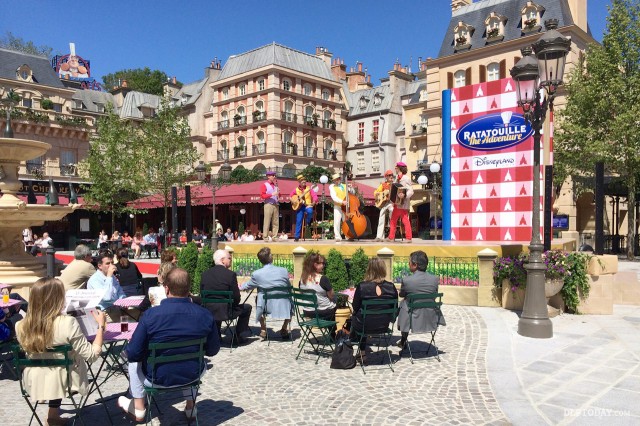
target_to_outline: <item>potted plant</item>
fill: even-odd
[[[493,28],[491,28],[487,33],[487,38],[493,38],[498,36],[499,34],[499,28],[495,27]]]
[[[456,42],[456,46],[462,46],[466,44],[467,43],[467,39],[466,37],[461,35],[462,36],[458,36],[455,41]]]
[[[326,260],[327,264],[325,270],[325,275],[329,280],[333,288],[336,295],[336,318],[338,330],[342,328],[345,322],[351,315],[350,309],[347,305],[348,297],[340,292],[349,288],[349,281],[345,261],[341,253],[335,249],[331,249],[328,253]]]
[[[41,108],[45,110],[49,110],[53,109],[54,105],[53,101],[47,98],[43,98],[41,102]]]
[[[524,268],[525,258],[522,256],[513,257],[509,256],[495,259],[493,269],[494,285],[498,294],[501,294],[501,299],[502,307],[506,309],[517,310],[521,310],[524,302],[524,291],[526,284],[527,274]]]
[[[529,30],[533,29],[536,25],[537,23],[537,19],[535,18],[532,18],[525,20],[524,23],[526,29]]]
[[[336,121],[333,119],[329,119],[327,122],[329,126],[330,126],[332,130],[336,130]]]
[[[317,126],[318,124],[319,115],[316,113],[315,112],[312,116],[313,126]]]

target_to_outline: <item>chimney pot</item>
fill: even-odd
[[[127,80],[122,80],[122,82],[121,87],[125,88],[128,87]]]

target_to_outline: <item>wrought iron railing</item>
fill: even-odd
[[[447,285],[473,287],[479,286],[479,270],[477,257],[431,257],[426,271],[440,278],[440,285]],[[392,278],[395,283],[400,283],[403,277],[411,274],[409,267],[409,257],[394,256],[392,268]]]
[[[292,122],[297,122],[297,114],[290,113],[286,112],[282,112],[281,115],[281,119],[285,121]]]
[[[234,158],[239,158],[246,157],[247,155],[247,150],[246,146],[242,145],[244,146],[238,146],[234,147]]]
[[[220,161],[228,160],[229,158],[229,150],[227,149],[217,150],[217,160]]]
[[[231,269],[239,276],[248,277],[255,271],[263,266],[255,255],[249,254],[239,254],[234,255]],[[289,272],[290,279],[293,279],[294,268],[293,255],[286,255],[273,254],[273,265],[283,267]]]
[[[293,155],[297,155],[297,146],[294,144],[288,142],[286,143],[282,143],[282,153],[284,154]]]
[[[257,143],[259,144],[254,144],[252,148],[253,148],[253,156],[266,154],[266,143]]]
[[[253,115],[253,122],[260,122],[266,120],[266,112],[262,111],[263,112],[255,113]]]
[[[218,130],[221,130],[229,128],[229,120],[218,121]]]

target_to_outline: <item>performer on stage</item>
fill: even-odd
[[[347,191],[346,185],[341,184],[341,173],[335,173],[332,177],[332,183],[329,187],[330,196],[334,204],[334,213],[333,217],[334,233],[334,237],[336,241],[342,241],[341,233],[341,227],[343,216],[341,207],[345,202]]]
[[[271,235],[278,235],[279,225],[279,200],[278,202],[279,191],[276,179],[276,173],[272,171],[268,171],[266,174],[267,181],[262,185],[261,192],[261,197],[264,201],[264,211],[263,234],[268,235],[271,227],[273,230]],[[278,241],[275,238],[274,241]]]
[[[409,176],[407,175],[408,169],[404,162],[397,162],[395,169],[397,176],[396,182],[402,185],[403,191],[399,189],[396,202],[391,216],[390,227],[390,231],[388,241],[395,241],[396,226],[398,219],[401,219],[404,229],[406,242],[409,243],[412,241],[412,233],[409,215],[410,199],[414,192],[412,186]]]
[[[318,198],[316,193],[312,187],[307,187],[307,182],[305,177],[302,174],[297,176],[299,184],[290,194],[293,209],[297,211],[296,216],[296,225],[294,237],[294,241],[298,241],[301,235],[302,223],[306,212],[306,223],[307,227],[311,224],[313,217],[313,207],[317,202]]]
[[[387,170],[385,173],[385,179],[374,192],[377,207],[380,208],[378,225],[377,229],[377,233],[375,241],[383,241],[384,235],[384,231],[387,213],[391,216],[394,210],[393,203],[390,202],[389,197],[392,182],[393,184],[394,175],[392,170]]]

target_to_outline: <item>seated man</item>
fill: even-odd
[[[39,252],[44,253],[48,247],[53,245],[53,241],[49,236],[48,232],[44,232],[42,238],[35,241],[33,246],[31,250],[31,254],[36,257]]]
[[[183,269],[175,268],[167,274],[164,286],[167,297],[159,306],[149,310],[143,315],[126,349],[126,353],[129,361],[130,392],[133,400],[121,395],[118,400],[118,406],[138,422],[143,421],[146,413],[145,404],[144,385],[151,386],[152,369],[147,365],[148,351],[148,344],[155,342],[177,342],[207,337],[205,351],[207,356],[215,356],[220,348],[219,334],[212,314],[207,310],[191,302],[189,297],[190,281],[188,273]],[[177,386],[195,382],[205,371],[197,371],[197,360],[188,360],[161,364],[156,368],[154,385],[165,387]],[[196,418],[195,396],[189,391],[185,391],[186,406],[185,414],[188,420]]]
[[[70,262],[62,272],[59,278],[64,283],[65,290],[78,289],[86,288],[87,282],[96,271],[96,270],[92,263],[92,254],[90,249],[85,245],[79,244],[74,251],[74,260]]]
[[[409,268],[412,274],[403,278],[399,295],[406,298],[408,295],[418,293],[423,294],[438,293],[439,277],[426,272],[428,264],[428,259],[427,254],[423,251],[416,251],[410,254],[409,261]],[[440,316],[438,322],[438,314],[434,309],[428,308],[417,309],[413,312],[411,324],[413,329],[411,331],[407,299],[404,299],[399,306],[399,312],[397,322],[398,330],[401,330],[401,338],[397,345],[401,348],[404,348],[408,337],[409,331],[419,332],[417,333],[429,332],[437,329],[438,325],[446,325],[444,317]]]
[[[119,319],[120,309],[112,305],[116,300],[124,298],[125,294],[120,285],[118,280],[114,275],[117,270],[117,268],[113,262],[113,258],[110,252],[100,252],[98,259],[98,269],[89,279],[87,283],[87,289],[98,290],[104,290],[104,294],[102,299],[98,305],[101,309],[107,311],[109,317],[113,320]]]
[[[230,319],[228,316],[228,306],[219,303],[215,304],[210,304],[206,306],[213,314],[219,330],[223,321],[238,317],[236,332],[238,343],[244,343],[245,339],[241,335],[249,331],[249,321],[252,308],[249,304],[240,304],[241,298],[236,273],[230,270],[231,264],[231,257],[228,251],[220,249],[215,251],[213,258],[216,265],[202,273],[201,282],[201,295],[203,290],[218,291],[232,291],[234,303]]]
[[[277,287],[291,286],[287,269],[273,265],[273,258],[270,248],[264,247],[258,252],[257,256],[263,267],[253,272],[251,279],[242,285],[240,290],[244,290],[256,288],[262,290]],[[280,334],[282,338],[289,338],[289,333],[288,329],[292,312],[292,304],[290,300],[282,299],[275,299],[269,302],[268,311],[271,318],[278,319],[284,319]],[[260,291],[257,296],[256,307],[256,317],[260,322],[261,328],[260,337],[267,338],[266,323],[262,315],[265,308],[263,295]]]
[[[148,234],[143,237],[144,243],[144,247],[147,251],[149,259],[151,256],[151,251],[155,249],[155,254],[157,259],[159,257],[158,250],[158,237],[153,228],[150,228]]]

